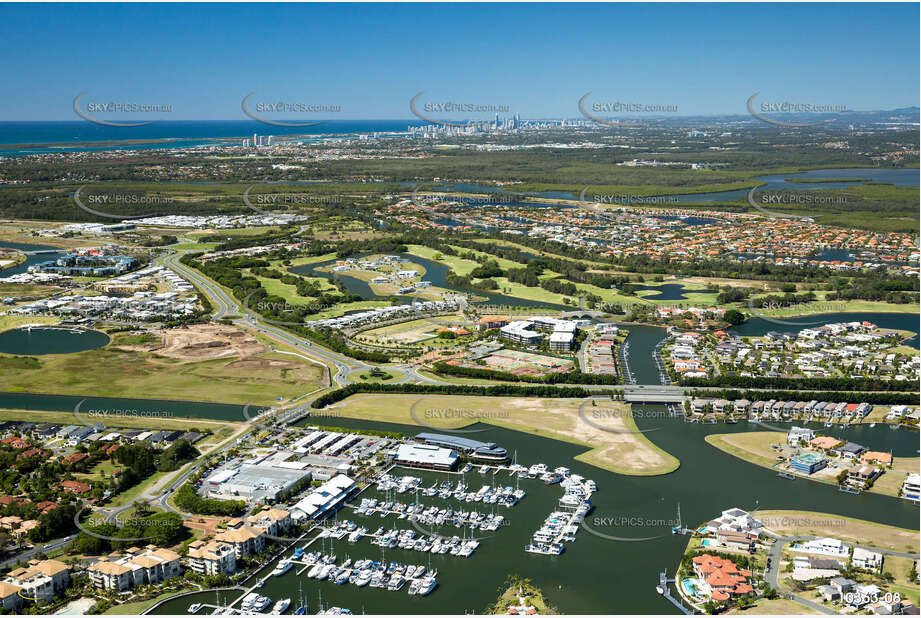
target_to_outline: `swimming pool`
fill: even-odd
[[[697,580],[690,578],[686,578],[682,580],[681,585],[684,592],[687,596],[696,596],[696,586]]]
[[[709,547],[713,544],[712,543],[710,539],[703,539],[701,542],[701,546],[705,547]]]

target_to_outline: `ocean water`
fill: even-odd
[[[250,137],[254,134],[279,136],[294,135],[322,136],[337,135],[352,135],[388,132],[405,132],[409,126],[420,126],[422,122],[406,120],[337,120],[307,127],[282,127],[264,124],[254,120],[222,121],[159,121],[139,127],[115,127],[98,125],[84,120],[39,122],[33,121],[12,122],[8,121],[0,122],[0,156],[11,156],[46,152],[115,149],[117,145],[90,147],[86,143],[131,140],[175,140],[167,143],[132,145],[131,148],[157,148],[166,146],[209,144],[213,139]],[[9,145],[26,145],[30,146],[9,148]]]

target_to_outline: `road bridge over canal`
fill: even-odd
[[[681,387],[661,385],[624,385],[624,400],[628,403],[682,403],[687,399]]]

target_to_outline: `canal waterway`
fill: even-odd
[[[58,247],[36,244],[20,243],[5,241],[0,241],[0,248],[4,248],[15,249],[21,251],[40,251],[57,250],[53,253],[43,253],[35,255],[27,255],[25,261],[12,267],[5,269],[0,269],[0,277],[6,277],[17,274],[27,272],[29,267],[35,264],[55,260],[62,256],[66,255],[66,251],[62,250]]]

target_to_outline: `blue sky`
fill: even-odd
[[[0,5],[0,53],[4,59],[4,96],[0,98],[0,120],[75,120],[72,98],[85,90],[88,100],[170,104],[171,114],[144,116],[168,119],[245,119],[239,101],[254,90],[254,101],[282,101],[342,106],[335,119],[410,119],[409,99],[425,90],[422,101],[506,105],[526,118],[578,117],[577,100],[591,90],[592,100],[678,106],[679,115],[745,113],[745,99],[758,90],[765,99],[840,105],[861,111],[919,105],[919,4],[761,4],[341,4],[4,4]]]

